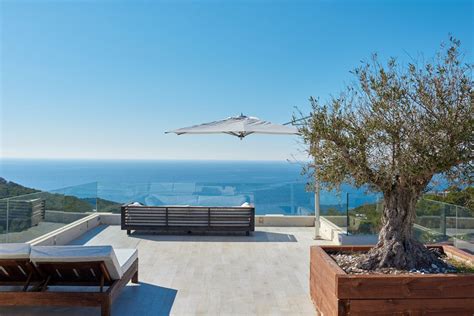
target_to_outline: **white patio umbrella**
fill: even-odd
[[[251,134],[267,134],[284,135],[299,134],[297,128],[293,126],[281,125],[262,120],[256,117],[251,117],[241,114],[240,116],[232,117],[217,121],[176,129],[165,133],[176,133],[177,135],[188,134],[227,134],[235,136],[241,139]]]
[[[177,135],[192,134],[229,134],[240,138],[241,140],[245,137],[252,134],[294,135],[300,134],[295,126],[287,125],[290,123],[282,124],[277,124],[262,120],[256,117],[246,116],[242,114],[240,116],[232,117],[217,121],[195,125],[165,132],[166,133],[176,133]],[[320,214],[319,183],[316,181],[315,192],[315,239],[319,238]]]

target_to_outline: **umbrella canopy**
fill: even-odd
[[[258,134],[272,134],[283,135],[285,134],[290,135],[299,134],[296,127],[277,124],[262,120],[256,117],[251,117],[241,114],[240,116],[234,117],[230,117],[226,119],[182,128],[166,132],[167,133],[176,133],[177,135],[188,134],[219,134],[223,133],[239,137],[241,139],[251,134],[257,133]]]

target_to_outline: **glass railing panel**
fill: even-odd
[[[349,193],[347,201],[348,206],[347,215],[347,233],[353,235],[369,235],[378,234],[382,225],[381,221],[383,210],[383,203],[380,194],[370,193],[359,194]]]
[[[98,190],[97,186],[97,182],[88,183],[74,186],[67,187],[49,191],[49,193],[54,194],[62,194],[64,197],[64,205],[63,212],[71,212],[82,213],[95,212],[97,209],[97,194]]]
[[[314,215],[314,193],[307,190],[306,183],[293,182],[287,183],[234,183],[192,182],[176,183],[99,183],[97,204],[99,212],[120,212],[120,204],[138,202],[145,205],[183,205],[214,206],[218,205],[227,206],[239,206],[246,202],[255,205],[257,214],[305,215]]]
[[[314,214],[314,198],[305,189],[305,183],[269,183],[267,184],[248,184],[241,188],[243,190],[246,197],[250,198],[254,195],[254,203],[257,215],[307,215]]]
[[[106,212],[119,213],[121,205],[126,203],[137,202],[144,204],[144,201],[149,192],[150,184],[148,183],[124,183],[116,182],[112,183],[104,182],[99,182],[97,189],[97,212]]]
[[[74,186],[67,187],[50,191],[49,194],[58,195],[63,195],[63,204],[61,209],[53,206],[49,207],[47,199],[47,219],[52,222],[68,224],[87,216],[97,211],[97,183],[93,182]]]
[[[417,204],[416,209],[416,217],[414,227],[414,234],[417,239],[425,243],[433,243],[447,240],[446,233],[446,217],[449,210],[449,205],[425,199],[420,199]]]
[[[460,206],[453,206],[454,210],[451,212],[455,213],[454,223],[451,215],[448,219],[448,225],[447,233],[452,237],[454,245],[459,248],[463,249],[468,250],[474,253],[474,209]]]
[[[331,191],[322,189],[320,192],[320,210],[321,216],[335,225],[344,230],[347,228],[347,192]],[[312,192],[313,196],[315,194]]]
[[[159,183],[106,183],[100,182],[98,188],[97,209],[101,212],[112,212],[119,213],[121,205],[125,203],[138,202],[145,205],[189,205],[212,206],[218,205],[229,206],[240,205],[245,202],[254,204],[258,215],[270,214],[291,215],[314,215],[315,209],[315,195],[311,188],[305,182],[271,183],[215,183],[211,182]],[[347,226],[347,198],[345,192],[339,192],[321,190],[320,200],[321,215],[326,217],[337,225]],[[364,204],[369,204],[378,199],[376,194],[351,194],[351,210]]]
[[[112,184],[100,183],[98,193],[98,210],[101,212],[119,212],[121,204],[136,202],[149,206],[170,205],[185,205],[208,206],[222,205],[223,206],[238,206],[246,202],[251,203],[255,203],[254,193],[246,191],[244,186],[225,183],[152,183],[122,184],[116,183]]]
[[[0,200],[0,242],[14,242],[27,241],[75,221],[97,211],[104,212],[120,213],[120,208],[124,203],[137,202],[147,205],[239,206],[246,202],[255,205],[257,215],[273,214],[284,215],[314,215],[315,205],[315,195],[312,188],[303,182],[257,183],[197,182],[108,183],[104,182],[98,183],[94,182],[55,190],[48,192],[41,192]],[[321,190],[320,197],[321,216],[353,235],[377,234],[380,229],[383,206],[380,194],[368,193],[363,190],[349,190],[340,192]],[[474,215],[471,209],[445,203],[423,199],[417,205],[417,215],[414,231],[415,237],[424,242],[452,241],[472,245],[474,237]]]
[[[63,226],[62,222],[51,221],[51,212],[55,212],[64,208],[64,196],[61,194],[45,192],[39,192],[30,194],[13,197],[8,199],[7,216],[8,219],[6,223],[7,229],[7,233],[5,242],[23,242],[31,240]]]
[[[9,199],[7,198],[3,198],[5,199],[0,199],[0,243],[3,243],[7,242],[8,216],[8,203]]]
[[[23,242],[31,240],[53,231],[84,217],[96,211],[97,207],[97,183],[69,187],[55,190],[48,192],[39,192],[7,198],[0,201],[0,242]]]
[[[473,240],[474,219],[471,221],[473,214],[469,209],[446,203],[421,198],[416,206],[416,217],[413,231],[415,238],[425,243],[435,243],[440,242],[453,241],[453,237],[463,234],[463,239]],[[347,214],[348,226],[347,232],[354,235],[361,234],[378,234],[382,225],[381,221],[383,210],[383,201],[380,195],[370,195],[348,194],[348,210]]]

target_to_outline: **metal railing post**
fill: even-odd
[[[296,215],[295,213],[295,209],[294,194],[294,190],[293,183],[290,183],[290,195],[291,211],[291,215]]]
[[[349,228],[350,224],[349,213],[349,193],[346,193],[346,234],[349,235]]]
[[[443,205],[442,209],[441,218],[441,228],[440,226],[441,234],[444,236],[446,236],[446,211],[447,205]]]
[[[10,199],[7,199],[6,208],[6,243],[10,242],[9,241],[9,205]]]

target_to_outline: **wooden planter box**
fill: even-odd
[[[312,246],[310,257],[310,294],[318,312],[325,316],[334,315],[391,315],[397,313],[405,315],[474,315],[474,274],[451,274],[399,275],[349,275],[342,270],[326,251],[368,251],[371,246]],[[443,249],[444,254],[474,265],[474,256],[451,246],[429,246]]]

